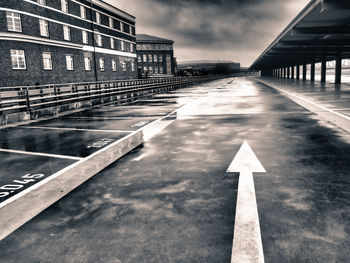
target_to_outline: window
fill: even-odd
[[[131,69],[134,73],[135,69],[135,62],[132,62],[131,65]]]
[[[152,54],[149,54],[148,57],[148,61],[151,62],[152,62]]]
[[[117,62],[114,58],[112,61],[112,69],[113,71],[117,71]]]
[[[91,61],[90,57],[84,57],[84,66],[86,71],[90,71],[91,69]]]
[[[159,54],[159,62],[163,62],[163,55],[161,54]]]
[[[84,30],[82,32],[82,40],[83,44],[88,44],[88,32]]]
[[[26,69],[26,65],[25,56],[24,50],[14,50],[10,49],[11,55],[12,69]]]
[[[163,69],[162,65],[159,69],[159,73],[162,74],[163,74]]]
[[[96,42],[98,46],[102,47],[102,36],[100,34],[96,34]]]
[[[52,70],[52,64],[51,53],[47,52],[43,52],[42,54],[43,64],[43,69],[46,70]]]
[[[20,14],[19,14],[12,12],[6,12],[7,24],[8,30],[11,31],[22,32],[21,21],[21,19]]]
[[[141,55],[138,55],[138,62],[141,63],[142,62],[142,58]]]
[[[73,57],[73,55],[66,55],[66,69],[69,70],[74,70]]]
[[[86,8],[84,6],[80,6],[80,12],[81,18],[86,19]]]
[[[124,61],[121,62],[122,69],[125,73],[126,70],[126,62]]]
[[[144,66],[143,69],[144,72],[147,72],[147,66]]]
[[[153,60],[154,62],[158,62],[158,55],[156,54],[153,55]]]
[[[70,41],[71,39],[70,31],[70,27],[65,25],[63,25],[64,39],[65,40]]]
[[[114,22],[112,17],[109,17],[109,27],[114,28]]]
[[[151,66],[149,66],[149,72],[152,73],[153,73],[153,67]]]
[[[134,44],[130,43],[130,52],[133,53],[134,51]]]
[[[112,38],[110,38],[111,49],[115,49],[115,40]]]
[[[105,70],[104,63],[104,59],[103,58],[99,58],[99,63],[100,71],[104,71]]]
[[[124,24],[123,27],[123,32],[128,33],[130,32],[130,26],[126,24]]]
[[[101,24],[101,17],[100,13],[96,12],[96,22],[97,24]]]
[[[124,41],[121,41],[121,49],[123,52],[125,48],[125,44]]]
[[[46,5],[46,0],[38,0],[37,2],[42,5]]]
[[[68,1],[66,0],[61,0],[61,10],[64,12],[68,13]]]
[[[40,31],[40,35],[43,36],[48,37],[49,35],[48,21],[43,19],[39,19]]]
[[[136,45],[137,50],[140,50],[141,49],[141,45],[139,44]]]
[[[158,66],[154,67],[154,73],[156,73],[157,75],[158,71],[158,67],[156,67]]]
[[[143,54],[143,62],[147,62],[147,55],[145,54]]]

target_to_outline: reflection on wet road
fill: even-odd
[[[282,96],[275,90],[250,79],[229,78],[155,96],[149,101],[139,101],[139,105],[114,107],[110,106],[80,113],[44,123],[43,126],[93,128],[97,125],[104,129],[133,129],[134,124],[145,122],[160,112],[168,113],[178,108],[175,121],[157,135],[92,178],[2,241],[0,255],[7,262],[73,262],[229,262],[231,254],[238,176],[224,173],[243,141],[247,140],[267,171],[266,175],[254,174],[256,194],[265,262],[348,262],[350,207],[350,134],[333,125]],[[119,123],[118,117],[136,117]],[[85,122],[86,118],[92,118],[90,122]],[[136,119],[143,115],[142,120]]]

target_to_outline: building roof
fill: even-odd
[[[343,58],[350,58],[350,47],[349,43],[350,37],[350,27],[349,23],[350,11],[350,5],[349,1],[339,0],[312,0],[280,34],[258,58],[251,66],[250,69],[258,70],[285,67],[322,61],[322,59],[331,60],[335,59],[340,53]]]
[[[139,42],[156,43],[165,43],[172,44],[175,42],[172,40],[166,39],[153,36],[145,34],[137,34],[136,37],[136,41]]]

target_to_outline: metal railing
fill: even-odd
[[[53,107],[71,103],[103,98],[122,94],[148,90],[171,86],[179,86],[195,82],[203,81],[218,78],[214,77],[203,76],[203,77],[181,77],[170,78],[148,79],[127,80],[113,81],[87,82],[79,83],[57,84],[51,84],[36,86],[1,87],[0,88],[0,115],[4,114],[20,112],[30,112],[34,110]]]

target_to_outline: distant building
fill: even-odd
[[[141,34],[136,34],[137,49],[137,59],[139,76],[143,76],[147,75],[154,76],[173,76],[177,70],[176,67],[176,59],[174,58],[174,54],[173,47],[174,41],[153,36],[149,35]]]
[[[100,0],[13,0],[9,1],[0,1],[0,50],[2,57],[0,64],[0,86],[28,85],[56,83],[100,81],[135,78],[137,77],[136,64],[136,50],[135,17],[119,9]]]
[[[240,63],[237,63],[229,61],[188,61],[184,62],[180,62],[178,66],[178,67],[180,74],[182,73],[195,75],[210,74],[229,74],[238,72],[241,70]]]

